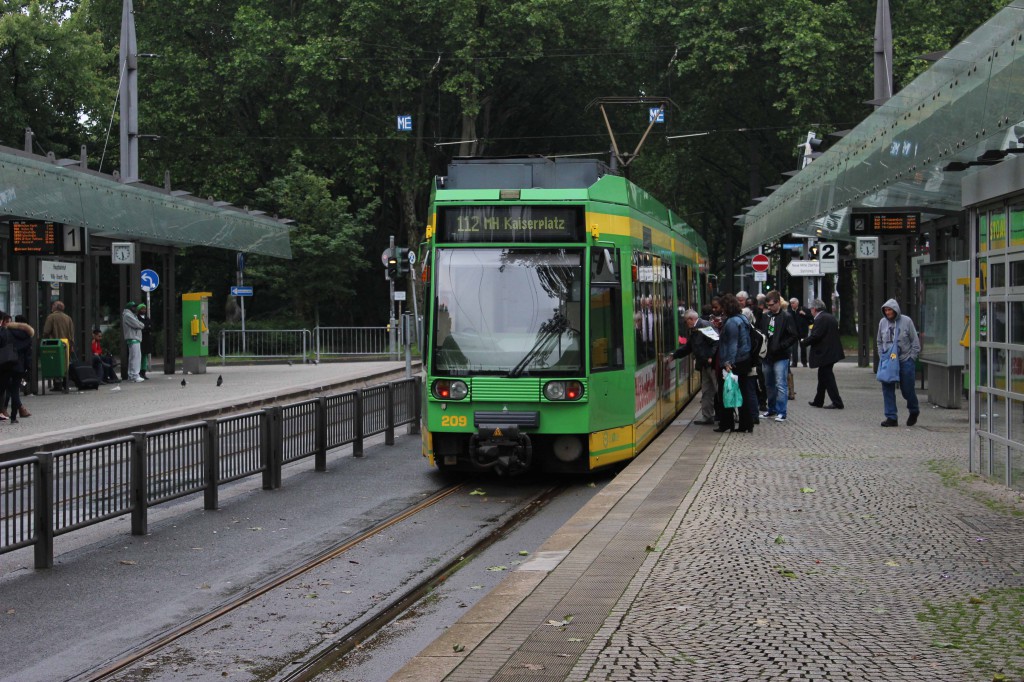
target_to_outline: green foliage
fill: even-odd
[[[392,234],[400,246],[416,247],[423,235],[430,185],[452,155],[607,153],[610,142],[593,99],[604,96],[670,96],[667,125],[656,129],[628,173],[700,232],[711,248],[711,272],[729,275],[742,237],[733,217],[798,164],[796,144],[811,129],[821,134],[852,126],[871,111],[861,103],[871,98],[874,4],[844,0],[721,0],[651,3],[628,0],[452,0],[275,2],[271,0],[134,0],[139,51],[160,56],[139,61],[139,130],[161,137],[140,145],[140,173],[144,181],[161,186],[167,170],[173,187],[293,218],[293,262],[251,259],[245,278],[260,293],[246,304],[252,321],[290,317],[307,326],[318,314],[335,322],[378,324],[387,318],[387,287],[376,262]],[[0,0],[0,143],[21,147],[24,126],[34,128],[42,150],[67,156],[85,142],[94,156],[106,148],[102,171],[116,168],[118,150],[104,138],[117,95],[121,0]],[[1007,1],[909,0],[893,4],[896,84],[906,83],[928,65],[914,56],[954,45]],[[179,262],[178,288],[213,291],[212,318],[231,317],[225,294],[234,280],[234,253],[192,248]],[[622,107],[610,114],[620,149],[634,150],[646,125],[646,107]],[[414,133],[395,131],[397,114],[414,116]],[[662,136],[692,132],[708,134],[667,143]]]
[[[110,61],[98,34],[89,23],[89,2],[74,3],[58,0],[1,0],[0,8],[0,139],[21,148],[25,127],[31,127],[36,136],[35,152],[53,151],[60,156],[76,153],[91,131],[95,129],[110,107],[109,88],[112,82],[116,93],[116,76],[109,72]]]
[[[316,175],[302,164],[301,154],[296,153],[287,168],[287,173],[256,193],[261,204],[296,220],[296,227],[290,235],[294,263],[301,263],[301,277],[291,262],[263,257],[252,257],[250,269],[252,278],[279,293],[287,292],[289,308],[303,320],[319,319],[323,325],[342,320],[338,313],[355,295],[362,280],[361,274],[368,269],[369,255],[364,253],[362,240],[369,231],[373,215],[379,202],[373,201],[353,213],[347,197],[331,195],[328,179]],[[322,300],[323,310],[317,311]]]

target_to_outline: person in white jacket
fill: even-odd
[[[122,334],[125,341],[128,345],[128,381],[139,383],[146,381],[140,376],[141,364],[141,341],[144,325],[135,314],[136,303],[129,301],[122,314]]]

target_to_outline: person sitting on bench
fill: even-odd
[[[102,337],[102,333],[100,329],[94,328],[92,332],[91,353],[92,351],[92,366],[96,376],[101,378],[102,382],[106,384],[120,382],[114,370],[114,361],[112,357],[109,353],[104,353],[101,341]]]

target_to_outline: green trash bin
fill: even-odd
[[[45,380],[49,379],[60,380],[63,391],[67,393],[68,347],[67,342],[63,339],[41,339],[40,344],[40,350],[39,355],[41,376],[43,380],[43,388],[44,394],[46,385]]]

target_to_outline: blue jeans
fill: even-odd
[[[788,391],[788,376],[791,359],[787,358],[771,361],[765,360],[762,364],[767,395],[767,402],[768,410],[783,417],[787,417]]]
[[[903,398],[907,401],[907,408],[909,413],[913,414],[920,413],[919,404],[915,389],[916,370],[914,359],[900,360],[899,367],[899,384]],[[882,383],[885,416],[888,419],[897,420],[898,415],[895,395],[896,383]]]

